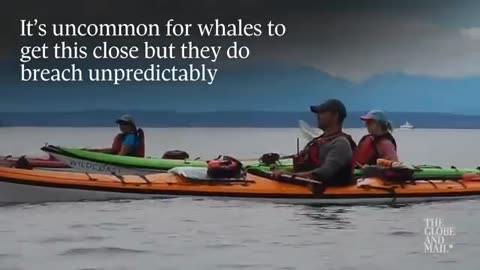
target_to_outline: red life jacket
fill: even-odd
[[[377,159],[382,158],[378,150],[378,143],[383,140],[388,140],[392,142],[396,149],[397,145],[395,139],[389,132],[381,136],[375,136],[368,134],[362,137],[359,143],[356,151],[354,157],[355,164],[366,165],[376,165]]]
[[[344,137],[348,140],[353,152],[356,148],[356,145],[354,141],[351,136],[345,133],[342,132],[328,136],[322,135],[309,142],[302,151],[293,158],[294,172],[303,172],[313,170],[321,166],[322,165],[321,161],[318,156],[320,146],[326,143],[331,141],[336,138],[340,137]],[[352,161],[352,172],[355,165]]]
[[[136,142],[137,146],[136,148],[131,151],[133,152],[126,154],[129,156],[144,157],[145,155],[145,138],[144,133],[142,129],[138,129],[135,133]],[[112,144],[112,150],[113,154],[117,154],[121,151],[122,143],[123,140],[125,136],[129,134],[130,133],[120,133],[116,135]]]

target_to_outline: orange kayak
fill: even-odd
[[[397,202],[402,203],[426,201],[463,199],[480,197],[480,177],[475,173],[461,179],[443,180],[415,180],[415,182],[392,183],[376,178],[369,178],[361,179],[354,185],[343,187],[325,187],[318,182],[312,180],[287,178],[277,180],[268,178],[269,173],[247,173],[243,178],[235,179],[212,179],[205,175],[203,168],[176,168],[167,173],[152,174],[144,176],[134,175],[113,175],[35,170],[29,170],[0,167],[0,203],[24,203],[41,202],[130,199],[167,198],[185,196],[244,199],[299,204],[346,204],[387,203]]]

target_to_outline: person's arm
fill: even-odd
[[[353,155],[351,147],[347,139],[341,138],[332,142],[331,148],[327,155],[323,164],[318,168],[312,171],[312,174],[318,179],[332,179],[338,172],[338,171],[343,169],[346,164],[350,164],[352,160],[352,155]]]
[[[119,153],[117,154],[120,155],[127,155],[132,151],[132,147],[127,146],[123,144]]]
[[[125,138],[123,142],[119,153],[117,154],[120,155],[128,155],[135,147],[135,135],[133,134],[128,134]]]
[[[381,157],[381,158],[386,159],[392,161],[398,161],[398,157],[397,152],[394,145],[391,141],[387,140],[380,140],[382,141],[378,142],[377,147],[379,153]]]

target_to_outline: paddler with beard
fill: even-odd
[[[347,115],[346,109],[344,105],[340,100],[332,99],[318,105],[310,107],[311,111],[317,115],[318,127],[323,130],[323,134],[309,142],[302,151],[293,157],[294,171],[293,175],[298,177],[314,179],[322,182],[327,186],[337,186],[348,185],[353,182],[353,164],[352,160],[356,145],[351,136],[342,131],[343,123]],[[274,171],[274,177],[284,173],[279,171]]]

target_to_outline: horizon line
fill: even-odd
[[[137,109],[89,109],[87,110],[58,111],[0,111],[0,114],[7,113],[7,114],[16,113],[25,114],[30,113],[34,114],[41,113],[77,113],[100,112],[135,112],[158,113],[177,113],[181,114],[198,113],[311,113],[310,110],[300,111],[288,111],[266,110],[227,110],[197,111],[187,111],[165,110],[159,110]],[[431,112],[409,111],[394,111],[382,110],[386,113],[391,113],[398,114],[396,113],[421,114],[443,114],[463,116],[480,116],[480,112],[478,113],[444,112]],[[368,112],[368,110],[354,110],[347,113],[364,113]]]

